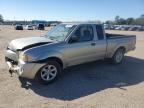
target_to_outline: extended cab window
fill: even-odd
[[[104,38],[104,34],[102,25],[96,25],[96,29],[98,38],[98,40],[103,40]]]
[[[77,37],[77,41],[74,42],[83,42],[92,41],[94,37],[93,28],[92,26],[88,25],[85,25],[81,26],[75,31],[74,36]],[[72,43],[74,43],[73,41]]]

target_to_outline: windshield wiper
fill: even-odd
[[[49,39],[54,40],[56,40],[56,38],[51,36],[49,36]]]
[[[56,38],[58,37],[48,36],[46,37],[48,38],[55,41],[60,41]]]

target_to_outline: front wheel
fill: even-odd
[[[61,68],[59,64],[60,63],[58,63],[55,61],[48,61],[50,62],[46,62],[48,63],[42,67],[38,72],[36,76],[36,80],[37,79],[39,83],[44,84],[48,84],[54,81],[59,78],[59,77],[61,73]]]
[[[112,61],[114,64],[118,64],[122,63],[122,62],[124,58],[124,50],[121,48],[119,48],[115,53],[113,57],[112,56]]]

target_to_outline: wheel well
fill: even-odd
[[[125,52],[124,53],[126,52],[126,48],[123,46],[121,46],[116,50],[121,49]]]
[[[51,61],[55,61],[59,63],[62,68],[63,68],[63,64],[62,60],[56,57],[51,57],[46,59],[48,60],[46,61],[50,60]]]
[[[117,48],[114,53],[112,57],[113,57],[118,50],[121,49],[125,52],[123,53],[126,53],[126,48],[123,46],[121,46]]]

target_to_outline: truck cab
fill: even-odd
[[[107,45],[105,34],[102,25],[90,24],[80,24],[82,25],[78,25],[76,28],[66,40],[67,44],[66,44],[65,55],[68,59],[67,65],[74,65],[78,64],[95,60],[99,59],[103,59],[105,56],[106,49]]]

